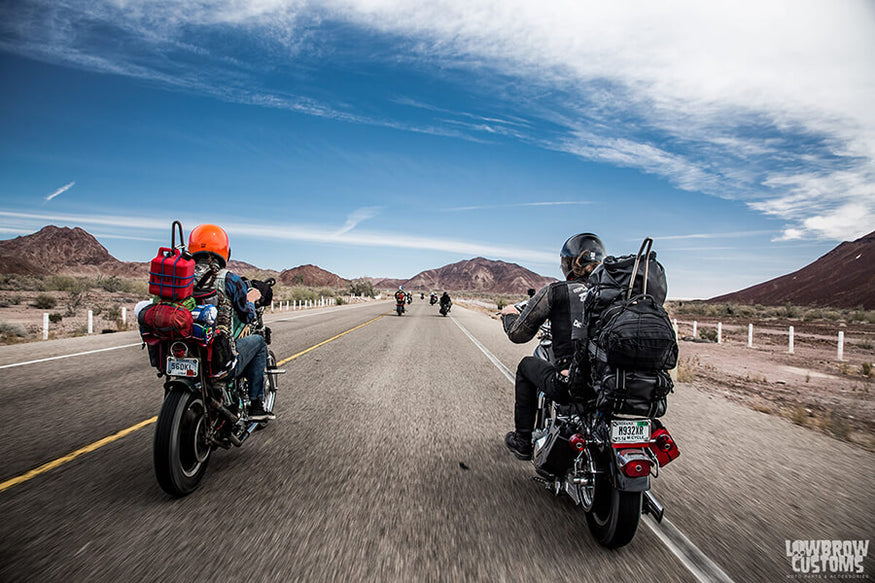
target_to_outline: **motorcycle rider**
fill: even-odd
[[[512,304],[501,311],[503,328],[513,343],[525,343],[533,338],[543,323],[549,319],[551,323],[555,364],[532,356],[523,358],[517,368],[515,383],[515,405],[514,416],[515,430],[505,434],[505,444],[518,459],[527,460],[533,456],[532,433],[535,421],[538,389],[555,403],[566,404],[570,401],[569,365],[573,354],[572,330],[582,325],[584,316],[583,299],[587,289],[586,278],[605,257],[605,249],[601,240],[593,233],[582,233],[569,238],[563,246],[560,255],[560,265],[566,280],[550,284],[540,289],[528,302],[521,314]]]
[[[440,305],[442,310],[444,309],[449,310],[452,303],[451,299],[448,293],[444,291],[440,299]]]
[[[396,305],[402,305],[402,312],[405,311],[404,306],[406,299],[406,294],[404,291],[403,286],[399,286],[398,290],[395,292],[394,297]]]
[[[256,320],[255,303],[262,295],[257,289],[247,290],[247,286],[240,276],[226,269],[230,254],[230,242],[227,234],[219,225],[203,224],[192,229],[189,237],[188,248],[195,261],[195,289],[215,289],[215,303],[218,309],[217,327],[234,339],[245,325]],[[242,376],[248,380],[250,401],[249,419],[256,421],[275,419],[276,415],[263,409],[264,377],[267,354],[265,338],[258,334],[251,334],[233,341],[236,346],[237,359],[233,374],[235,378]]]

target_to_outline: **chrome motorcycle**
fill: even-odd
[[[679,455],[678,447],[659,419],[605,414],[599,411],[585,397],[564,406],[553,402],[543,393],[539,393],[534,433],[532,462],[537,476],[533,478],[555,495],[566,494],[585,511],[588,527],[595,539],[604,547],[615,548],[629,544],[636,533],[642,513],[650,513],[658,523],[663,519],[664,508],[650,492],[650,479],[658,476],[660,469]],[[553,363],[554,357],[550,322],[546,321],[540,329],[534,356]],[[515,306],[521,313],[527,302],[521,302]]]

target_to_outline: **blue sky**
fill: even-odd
[[[633,253],[643,236],[650,235],[669,276],[669,296],[693,299],[731,291],[798,269],[838,244],[875,230],[875,6],[864,2],[615,3],[441,0],[232,1],[6,0],[0,7],[0,238],[29,233],[49,224],[84,227],[122,260],[147,260],[168,237],[170,221],[179,217],[187,229],[211,221],[228,228],[234,258],[277,270],[311,262],[344,276],[404,276],[477,255],[519,263],[545,275],[558,276],[558,251],[567,236],[584,230],[601,234],[611,254]]]

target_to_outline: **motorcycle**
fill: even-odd
[[[430,305],[433,305],[437,303],[438,301],[438,297],[436,294],[432,294],[430,298]]]
[[[269,421],[251,421],[247,413],[249,405],[249,387],[245,378],[233,378],[228,364],[220,365],[218,355],[222,350],[219,336],[210,332],[203,338],[193,337],[165,340],[144,337],[144,345],[148,343],[151,364],[158,369],[158,375],[165,377],[163,403],[157,420],[153,444],[153,460],[157,481],[164,491],[174,496],[188,495],[198,487],[204,476],[213,451],[218,448],[226,449],[242,446],[255,430],[265,427]],[[264,379],[263,408],[271,413],[274,409],[279,375],[286,371],[278,369],[275,353],[268,349]],[[256,301],[256,319],[243,333],[262,335],[268,347],[270,343],[270,330],[263,322],[264,305]],[[271,278],[262,283],[269,287],[277,283]],[[224,365],[226,370],[216,370]]]
[[[406,295],[401,297],[396,297],[395,300],[396,301],[395,308],[398,316],[402,316],[405,311]]]
[[[604,547],[615,548],[629,544],[636,533],[642,513],[649,513],[658,522],[662,521],[665,509],[650,492],[650,477],[657,477],[661,468],[679,455],[678,447],[659,419],[604,414],[582,400],[563,405],[553,402],[543,393],[539,393],[533,441],[534,445],[532,461],[537,476],[533,478],[555,495],[565,494],[584,510],[588,527],[595,539]],[[535,357],[554,363],[551,327],[548,320],[539,329],[539,343],[534,352]],[[527,302],[522,302],[517,307],[521,312]]]
[[[442,303],[439,310],[441,315],[443,316],[447,316],[451,308],[452,304],[452,302],[447,302],[449,303]]]

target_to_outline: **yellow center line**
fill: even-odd
[[[0,483],[0,493],[12,487],[27,481],[39,475],[47,472],[67,463],[82,455],[96,450],[156,422],[158,416],[154,416],[123,430],[85,446],[59,458],[55,459],[25,473]],[[291,356],[277,363],[280,366],[345,335],[368,325],[387,315],[382,313],[380,316],[352,328]]]
[[[83,454],[88,453],[117,440],[157,421],[157,416],[154,416],[93,443],[85,446],[62,457],[46,463],[38,467],[23,474],[8,480],[0,484],[0,492],[31,479],[41,474],[49,471],[73,460]]]
[[[388,313],[379,316],[355,327],[340,333],[335,336],[328,339],[304,350],[278,362],[277,365],[278,367],[291,361],[320,347],[345,335],[368,325],[387,315]]]

